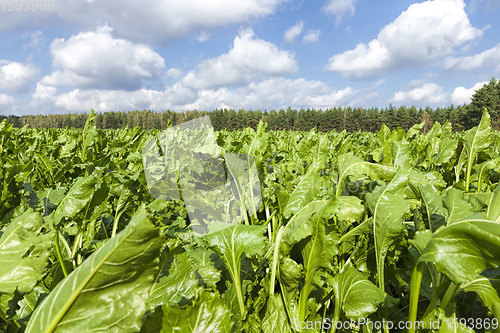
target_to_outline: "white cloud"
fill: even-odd
[[[182,77],[183,73],[180,69],[176,68],[170,68],[166,73],[167,76],[172,78],[175,79],[180,79],[178,78]]]
[[[30,48],[37,49],[40,53],[41,49],[41,45],[44,39],[42,31],[38,30],[31,32],[22,34],[22,38],[29,38],[29,42],[23,47],[26,48]]]
[[[455,105],[460,105],[467,104],[471,102],[471,98],[475,92],[477,90],[484,86],[484,85],[488,83],[487,81],[483,81],[485,82],[480,82],[475,84],[474,86],[470,88],[466,88],[462,86],[460,86],[454,89],[453,93],[451,95],[451,102]]]
[[[327,4],[323,9],[324,12],[335,15],[336,19],[337,26],[342,20],[344,16],[353,16],[355,12],[355,0],[329,0]]]
[[[35,100],[31,107],[39,107],[38,112],[44,109],[62,112],[81,112],[93,109],[101,112],[117,110],[150,109],[160,111],[167,109],[179,111],[196,109],[201,110],[212,110],[220,107],[254,109],[265,109],[287,107],[309,107],[324,108],[342,105],[349,105],[358,92],[349,87],[339,90],[332,89],[323,82],[300,79],[271,78],[252,83],[232,89],[225,87],[211,89],[191,90],[177,83],[163,91],[147,89],[141,89],[133,91],[92,89],[75,89],[69,92],[56,95],[51,91],[43,91],[42,87],[38,91],[38,96],[47,98]]]
[[[139,40],[162,40],[175,39],[188,34],[201,32],[211,28],[243,23],[272,14],[283,0],[252,0],[238,1],[216,0],[205,1],[193,0],[145,0],[140,2],[133,0],[123,0],[119,2],[111,0],[90,1],[86,0],[77,0],[71,1],[55,0],[54,11],[16,12],[0,11],[0,31],[12,30],[24,26],[49,26],[64,24],[94,30],[96,22],[105,22],[114,27],[118,36]]]
[[[208,40],[211,36],[211,33],[205,31],[201,31],[203,32],[199,33],[197,38],[199,42],[204,42]]]
[[[395,68],[428,63],[451,53],[458,47],[482,35],[482,31],[473,27],[470,22],[464,9],[465,5],[463,0],[429,0],[419,3],[413,4],[394,21],[382,28],[377,37],[368,43],[359,43],[354,49],[332,56],[325,67],[326,70],[339,73],[349,77],[362,78],[374,77],[384,72]]]
[[[23,64],[18,62],[5,60],[0,60],[0,91],[11,92],[24,92],[28,90],[29,86],[33,81],[38,73],[37,69],[33,65],[29,64]]]
[[[15,103],[15,100],[12,96],[2,93],[0,93],[0,111],[6,111],[13,107]]]
[[[348,105],[351,100],[356,93],[352,88],[348,87],[341,90],[333,90],[322,82],[302,79],[271,78],[258,82],[253,82],[245,86],[232,90],[225,88],[200,91],[197,99],[190,103],[186,103],[185,108],[192,109],[212,109],[224,106],[233,108],[260,109],[280,108],[289,106],[298,108],[305,107],[325,108],[342,105]]]
[[[299,22],[298,22],[293,26],[285,31],[284,35],[284,39],[287,43],[291,43],[301,34],[303,29],[303,25],[304,25],[302,21],[301,21]]]
[[[58,108],[69,111],[87,111],[92,108],[96,111],[109,111],[145,109],[149,109],[151,105],[151,101],[156,97],[163,93],[157,91],[145,89],[140,89],[135,91],[115,90],[100,90],[92,89],[84,90],[76,89],[67,93],[61,94],[54,99],[54,105]]]
[[[448,98],[442,87],[434,83],[421,83],[418,81],[416,81],[411,84],[415,86],[412,89],[404,91],[397,91],[394,95],[388,102],[407,105],[420,105],[418,106],[433,104],[438,104],[446,102]]]
[[[303,40],[304,43],[314,43],[318,42],[321,34],[321,31],[318,29],[314,29],[316,30],[308,30],[308,32],[304,35]]]
[[[255,37],[252,30],[247,29],[241,31],[235,39],[232,47],[228,52],[217,57],[206,60],[199,64],[196,70],[188,73],[180,82],[183,86],[195,89],[207,89],[227,85],[248,83],[254,79],[271,76],[280,76],[296,72],[298,67],[293,54],[280,49],[275,45],[271,43]]]
[[[58,69],[42,79],[40,83],[50,86],[66,86],[82,88],[125,89],[131,90],[139,88],[144,80],[153,80],[161,76],[164,66],[164,59],[148,46],[143,44],[138,44],[122,39],[114,38],[111,33],[112,29],[107,26],[103,26],[94,31],[82,32],[67,39],[57,39],[52,42],[51,49],[53,60],[53,66]]]
[[[456,57],[454,58],[450,57],[446,59],[445,64],[446,69],[451,70],[460,70],[464,71],[473,70],[484,68],[493,68],[496,72],[500,72],[500,44],[498,44],[494,47],[474,55],[462,57]]]

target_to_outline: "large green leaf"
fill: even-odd
[[[229,310],[221,300],[217,293],[204,292],[191,306],[182,307],[176,306],[163,306],[163,321],[161,333],[178,333],[182,332],[199,333],[226,333],[232,331],[233,323],[231,319],[231,315]]]
[[[500,299],[499,295],[500,289],[500,279],[490,279],[480,276],[469,282],[465,283],[460,286],[460,290],[467,292],[473,292],[477,293],[482,300],[485,306],[489,308],[492,313],[500,320]]]
[[[440,225],[445,224],[445,219],[448,215],[448,211],[444,208],[442,199],[438,191],[433,185],[427,184],[418,184],[414,187],[418,190],[416,191],[421,199],[426,209],[425,210],[429,224],[430,231],[435,231]]]
[[[27,293],[31,291],[42,277],[47,266],[52,244],[52,239],[53,233],[42,233],[43,221],[40,215],[30,209],[16,218],[6,227],[2,231],[0,239],[0,294],[5,293],[11,294],[15,291],[22,293]]]
[[[464,149],[466,153],[466,170],[465,191],[468,192],[470,183],[470,174],[479,152],[487,149],[490,147],[492,138],[491,134],[490,121],[490,115],[485,108],[482,115],[481,121],[479,125],[471,129],[467,132],[463,138],[464,140]],[[463,161],[462,155],[459,159]]]
[[[437,270],[444,273],[452,280],[456,283],[461,283],[468,282],[474,279],[485,269],[489,267],[498,267],[500,264],[500,224],[487,220],[471,219],[467,219],[447,226],[435,233],[427,245],[418,262],[432,262],[436,266]]]
[[[141,325],[141,321],[146,309],[146,304],[151,286],[158,270],[159,253],[162,243],[158,232],[147,218],[146,211],[142,208],[133,218],[125,229],[115,237],[109,240],[61,282],[56,287],[35,311],[28,324],[27,332],[78,331],[104,331],[111,332],[138,331]]]
[[[307,303],[311,290],[313,281],[318,270],[322,268],[325,269],[331,269],[331,263],[334,256],[339,253],[338,246],[338,240],[327,236],[325,229],[325,224],[320,214],[313,216],[312,221],[313,230],[311,236],[311,237],[302,250],[302,255],[304,263],[304,270],[305,274],[304,283],[300,292],[299,307],[299,321],[304,321],[307,317]]]
[[[167,259],[164,264],[164,267],[155,281],[150,291],[148,304],[150,308],[154,309],[156,306],[165,304],[170,305],[193,299],[195,296],[195,290],[198,285],[198,280],[192,267],[188,256],[185,252]]]
[[[213,233],[207,234],[204,238],[223,260],[229,272],[235,286],[235,290],[238,300],[241,316],[244,317],[246,311],[245,309],[241,278],[241,262],[243,255],[249,257],[263,254],[266,243],[266,239],[263,234],[266,230],[266,226],[259,226],[236,224]]]
[[[403,229],[403,217],[410,209],[410,203],[405,199],[401,189],[407,184],[409,177],[409,173],[402,168],[394,177],[389,184],[379,187],[374,191],[366,195],[366,201],[373,215],[373,226],[376,258],[379,287],[384,291],[384,264],[388,249],[401,234]]]
[[[266,313],[262,323],[262,328],[264,332],[275,332],[286,333],[291,332],[291,329],[287,319],[287,317],[284,305],[282,299],[279,295],[271,295],[268,300]]]
[[[335,306],[341,308],[349,319],[357,320],[358,319],[363,318],[376,311],[379,304],[383,302],[386,294],[370,281],[360,272],[350,264],[347,264],[333,279],[333,283],[332,287],[335,294]]]
[[[302,176],[297,186],[296,186],[283,210],[284,217],[288,218],[302,209],[306,205],[312,201],[314,197],[317,193],[321,179],[319,172],[320,164],[316,163],[311,165],[310,165],[305,175]]]
[[[448,211],[447,226],[462,220],[472,215],[473,213],[470,207],[468,202],[464,200],[462,196],[463,192],[459,190],[454,188],[450,188],[447,192],[446,196],[444,199],[444,205]]]
[[[338,163],[339,175],[336,190],[336,196],[338,197],[341,195],[345,181],[348,176],[353,176],[358,178],[362,176],[368,176],[372,180],[389,180],[393,178],[396,172],[396,169],[392,167],[368,162],[362,160],[351,153],[347,153],[338,157]]]
[[[91,200],[94,193],[96,179],[93,175],[85,177],[78,178],[73,185],[68,191],[56,208],[49,217],[49,220],[55,225],[59,224],[63,218],[71,218],[75,216],[85,207],[86,207]]]
[[[311,217],[324,209],[328,205],[328,201],[318,200],[310,202],[306,205],[294,215],[286,225],[284,229],[281,245],[285,254],[289,253],[293,245],[312,234],[314,229],[314,222]]]

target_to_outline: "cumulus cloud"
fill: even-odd
[[[72,36],[68,39],[55,39],[51,45],[51,52],[55,71],[41,80],[42,85],[53,86],[67,86],[81,88],[122,89],[131,90],[138,89],[142,84],[144,80],[153,80],[161,76],[164,65],[164,59],[147,45],[133,43],[127,40],[112,37],[112,29],[108,26],[103,26],[94,31],[82,32]]]
[[[184,86],[195,89],[206,89],[228,85],[248,83],[254,79],[271,76],[280,76],[296,72],[298,67],[293,54],[280,49],[275,45],[267,41],[256,38],[252,30],[242,30],[234,40],[232,48],[228,52],[217,57],[205,60],[198,65],[197,69],[188,73],[180,82]]]
[[[118,36],[139,40],[149,39],[154,40],[162,40],[175,39],[187,34],[196,33],[212,28],[247,22],[273,13],[279,4],[286,0],[250,0],[240,1],[212,0],[208,1],[188,0],[181,1],[173,0],[145,0],[140,2],[133,0],[123,0],[119,2],[111,0],[102,0],[98,1],[80,0],[69,1],[55,0],[54,11],[12,12],[0,11],[0,31],[12,30],[27,25],[48,26],[64,24],[90,29],[95,29],[95,22],[106,22],[115,28]]]
[[[479,89],[489,82],[485,81],[484,82],[480,82],[475,84],[474,86],[470,88],[466,88],[462,86],[456,87],[452,93],[451,96],[451,102],[455,105],[460,105],[467,104],[471,102],[471,97],[474,95],[475,91]]]
[[[264,109],[285,107],[290,106],[299,108],[302,107],[309,107],[324,108],[341,105],[348,105],[350,101],[356,93],[350,86],[340,90],[334,90],[324,83],[319,81],[314,81],[301,79],[270,78],[259,82],[253,82],[245,86],[232,90],[225,88],[200,91],[198,98],[194,101],[186,105],[190,109],[194,108],[201,109],[211,109],[223,106],[234,108],[243,108]]]
[[[54,95],[52,91],[43,91],[42,86],[38,91],[39,97],[46,97],[45,101],[40,98],[37,103],[51,110],[58,110],[62,112],[78,112],[87,111],[91,108],[101,112],[116,110],[147,109],[161,111],[167,109],[181,111],[194,109],[203,110],[211,110],[223,107],[231,108],[260,109],[278,108],[290,106],[295,107],[309,107],[324,108],[342,105],[349,105],[358,92],[349,87],[337,90],[331,88],[323,82],[300,79],[271,78],[256,82],[252,82],[246,85],[234,88],[222,87],[210,89],[191,90],[177,83],[162,91],[147,89],[140,89],[133,91],[93,89],[77,89],[64,93]]]
[[[321,34],[321,31],[318,29],[314,29],[316,30],[308,30],[308,32],[304,35],[303,40],[304,43],[314,43],[318,42]]]
[[[166,76],[170,77],[174,79],[179,79],[183,74],[182,70],[181,70],[177,68],[171,68],[166,72]]]
[[[337,25],[340,23],[344,16],[350,16],[354,15],[355,11],[355,0],[329,0],[325,7],[323,9],[324,12],[335,15]]]
[[[304,24],[301,20],[300,22],[298,22],[293,26],[285,31],[284,36],[284,40],[288,43],[292,43],[302,32]]]
[[[479,69],[484,68],[493,68],[496,72],[500,73],[500,44],[498,44],[494,47],[477,54],[469,56],[461,57],[450,57],[446,59],[445,64],[445,68],[449,70],[457,70],[466,71]]]
[[[38,72],[36,68],[32,65],[28,64],[24,64],[14,61],[0,60],[0,91],[11,92],[24,92],[28,90],[29,86],[35,78]]]
[[[407,105],[421,105],[438,104],[446,102],[448,98],[442,87],[434,83],[423,83],[416,81],[411,84],[414,86],[412,89],[404,91],[397,91],[394,95],[388,102]]]
[[[376,38],[367,43],[359,43],[354,49],[332,56],[325,67],[326,70],[342,74],[349,77],[358,78],[366,78],[375,77],[389,70],[400,67],[425,64],[452,53],[454,49],[482,35],[482,31],[472,26],[465,11],[465,5],[463,0],[429,0],[419,3],[413,4],[394,21],[382,28]]]
[[[0,111],[6,111],[13,107],[15,103],[15,99],[11,96],[3,93],[0,93]]]

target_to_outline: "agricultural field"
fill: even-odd
[[[98,130],[95,126],[95,115],[92,111],[83,130],[14,128],[4,121],[0,125],[0,330],[10,332],[336,332],[500,332],[500,132],[491,129],[489,113],[485,110],[480,124],[466,132],[453,133],[450,124],[436,124],[426,133],[421,133],[423,123],[406,130],[383,127],[379,133],[269,131],[263,122],[255,129],[213,132],[205,128],[186,154],[173,155],[163,141],[187,134],[178,128],[170,131],[132,129]]]

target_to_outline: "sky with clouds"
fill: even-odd
[[[493,77],[500,78],[500,0],[434,0],[418,1],[396,0],[249,0],[241,1],[219,0],[146,0],[142,1],[80,0],[0,0],[0,114],[10,115],[87,112],[92,108],[98,112],[139,109],[184,111],[223,108],[272,110],[290,106],[297,108],[326,108],[336,106],[386,107],[390,104],[438,107],[468,103],[473,92]]]

